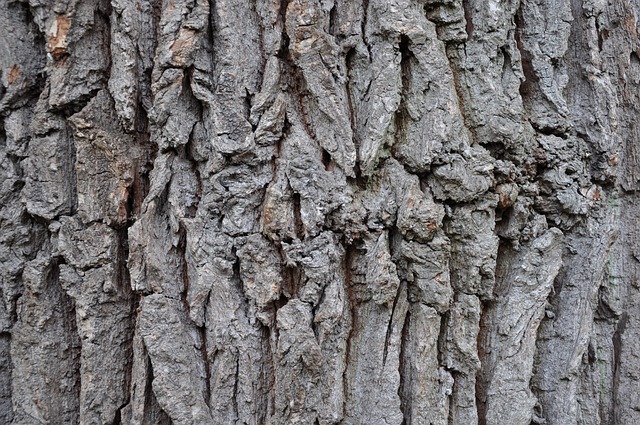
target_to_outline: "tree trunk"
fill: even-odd
[[[640,424],[640,343],[640,124],[639,0],[166,0],[3,1],[0,10],[0,295],[0,424],[398,424],[505,425]]]

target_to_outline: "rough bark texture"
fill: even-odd
[[[83,0],[0,0],[0,424],[452,424],[621,424],[640,424],[640,141],[639,0]]]

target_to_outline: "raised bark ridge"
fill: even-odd
[[[143,2],[129,0],[3,1],[0,14],[0,422],[10,424],[549,424],[640,424],[640,359],[638,187],[640,181],[638,116],[640,71],[637,0],[520,0],[178,0]]]

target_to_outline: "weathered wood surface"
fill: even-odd
[[[1,1],[0,17],[0,424],[487,424],[640,424],[640,198],[640,79],[639,0],[150,0]]]

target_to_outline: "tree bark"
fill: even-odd
[[[125,0],[3,1],[0,10],[0,424],[355,424],[550,424],[640,424],[640,222],[639,27],[640,1],[558,0]]]

